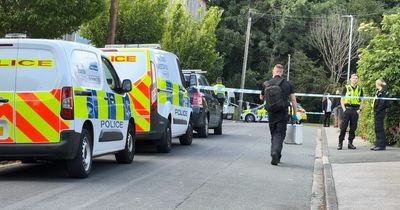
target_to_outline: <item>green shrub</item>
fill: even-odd
[[[393,14],[385,15],[382,22],[381,31],[376,35],[374,37],[366,48],[361,50],[360,58],[358,68],[359,77],[364,89],[365,95],[372,96],[375,94],[375,80],[382,77],[388,85],[388,90],[391,97],[398,97],[400,93],[400,9],[397,14]],[[389,103],[392,105],[386,111],[387,113],[385,121],[385,125],[387,138],[390,144],[400,144],[400,105],[397,101]],[[374,123],[372,104],[372,100],[365,100],[365,105],[360,117],[358,133],[363,137],[367,139],[371,142],[375,142]]]

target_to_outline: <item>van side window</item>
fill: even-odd
[[[105,76],[107,83],[111,90],[118,93],[120,90],[121,85],[118,77],[112,65],[106,58],[102,57],[102,64]]]
[[[79,86],[89,88],[100,89],[101,87],[101,76],[98,69],[99,67],[99,63],[98,58],[96,54],[91,52],[79,50],[74,50],[72,54],[71,63],[72,71],[73,71]]]

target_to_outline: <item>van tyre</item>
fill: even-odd
[[[160,153],[169,153],[171,151],[172,147],[172,142],[171,125],[169,121],[165,129],[161,138],[160,146],[159,144],[157,147],[157,151]]]
[[[222,135],[222,126],[223,120],[221,115],[221,117],[217,128],[214,129],[214,134],[218,135]]]
[[[203,120],[203,122],[204,122],[202,127],[198,129],[198,133],[199,137],[203,138],[207,138],[209,133],[209,123],[208,118],[206,115]]]
[[[77,153],[74,159],[66,161],[67,165],[67,169],[69,174],[71,177],[80,178],[87,178],[90,173],[92,169],[92,145],[91,147],[92,138],[89,133],[86,129],[82,129],[82,132],[80,137],[80,141],[79,148],[78,147]]]
[[[134,129],[134,125],[130,125],[128,128],[127,137],[125,146],[124,150],[122,150],[115,154],[116,161],[119,163],[125,164],[129,164],[132,163],[133,159],[134,159],[136,138]]]
[[[189,121],[187,130],[185,134],[179,137],[180,144],[183,145],[190,145],[192,144],[193,136],[193,128],[192,121]]]

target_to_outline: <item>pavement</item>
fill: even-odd
[[[324,169],[326,204],[326,209],[335,209],[344,210],[349,209],[353,210],[362,209],[385,209],[383,210],[399,209],[400,203],[400,148],[393,147],[389,147],[384,151],[370,151],[371,144],[358,137],[352,142],[358,148],[355,150],[347,150],[347,140],[344,141],[343,150],[336,150],[338,141],[339,129],[330,127],[323,130],[323,147],[325,147]]]

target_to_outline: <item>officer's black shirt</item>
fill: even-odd
[[[360,105],[352,104],[345,104],[346,107],[352,107],[356,109],[357,109],[361,106]],[[342,91],[342,95],[341,93],[342,96],[346,96],[347,89],[346,86],[345,86]],[[363,95],[363,91],[362,89],[360,86],[359,88],[361,89],[360,92],[360,97],[364,96]],[[350,84],[350,86],[354,91],[357,87],[357,85],[354,87],[352,87]]]
[[[288,119],[288,109],[286,109],[281,112],[268,112],[269,118],[269,123],[285,122],[286,123]],[[289,96],[290,94],[294,94],[294,89],[293,85],[292,85],[284,79],[283,80],[280,86],[282,89],[283,97],[287,103],[287,106],[289,106]],[[271,83],[276,83],[282,78],[279,76],[276,76],[267,82]],[[263,88],[261,92],[262,95],[264,95],[265,84],[266,82],[263,83]]]
[[[384,109],[388,107],[388,101],[386,100],[379,99],[375,99],[374,106],[374,111],[377,112],[383,111]],[[376,92],[376,96],[379,97],[388,97],[388,94],[386,90],[382,89],[382,90]]]

